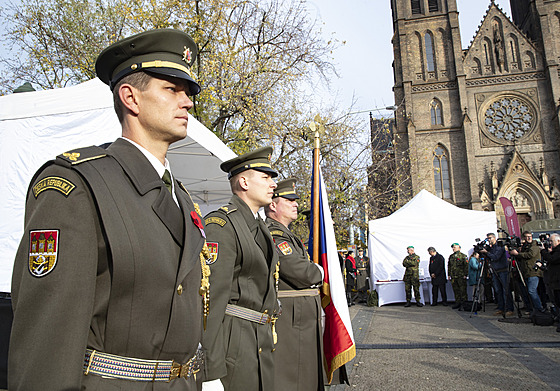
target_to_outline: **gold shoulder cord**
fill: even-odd
[[[207,324],[207,319],[209,312],[209,307],[210,299],[209,295],[210,287],[209,277],[211,273],[210,268],[207,264],[207,262],[210,258],[210,253],[205,239],[202,249],[200,253],[200,258],[202,274],[201,283],[199,293],[203,298],[203,326],[205,331]],[[195,210],[197,214],[201,215],[201,211],[199,205],[196,203],[194,203]]]
[[[277,313],[279,314],[272,314],[271,318],[272,330],[273,340],[273,344],[276,345],[278,341],[278,338],[275,325],[277,320],[281,313]],[[278,261],[275,267],[275,271],[273,275],[275,279],[275,286],[276,294],[278,295],[279,270],[279,266],[280,262]],[[280,304],[279,306],[279,311],[280,309]],[[274,352],[275,348],[273,348]]]

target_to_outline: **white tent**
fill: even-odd
[[[422,190],[410,201],[388,217],[370,221],[369,226],[368,248],[372,281],[379,288],[382,284],[384,289],[378,289],[380,304],[385,303],[404,301],[404,290],[402,279],[405,270],[401,263],[407,254],[407,246],[411,245],[415,247],[416,254],[420,256],[420,278],[429,281],[429,275],[428,271],[429,261],[428,247],[433,246],[446,260],[446,268],[448,255],[452,254],[451,243],[459,243],[462,247],[462,252],[470,254],[476,238],[484,239],[487,233],[492,232],[496,233],[497,228],[495,213],[469,210],[457,207],[435,196],[426,190]],[[383,298],[381,291],[387,294]],[[389,285],[393,285],[391,289],[387,289]]]
[[[79,147],[102,144],[113,141],[120,136],[121,128],[113,108],[112,94],[107,86],[97,78],[79,85],[67,88],[14,94],[0,97],[0,184],[0,288],[0,292],[9,292],[13,261],[23,230],[25,197],[29,181],[40,166],[60,153]],[[195,202],[199,203],[203,214],[226,203],[231,196],[227,175],[219,169],[219,163],[237,156],[209,130],[190,115],[187,138],[172,145],[168,153],[168,158],[174,175],[185,184]]]

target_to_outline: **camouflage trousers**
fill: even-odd
[[[458,303],[464,302],[468,300],[467,293],[467,280],[463,278],[452,278],[451,283],[455,298],[455,302]]]
[[[414,295],[415,299],[417,302],[421,302],[421,298],[419,289],[420,287],[420,283],[418,277],[412,276],[404,276],[403,279],[405,286],[406,299],[407,301],[411,301],[412,297],[411,293],[411,288],[415,289],[414,290]]]

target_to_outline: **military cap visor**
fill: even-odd
[[[256,150],[237,157],[224,162],[220,166],[221,170],[228,173],[228,179],[229,179],[238,174],[247,170],[252,169],[270,174],[273,178],[278,176],[278,174],[271,166],[270,161],[270,157],[272,153],[272,147],[263,147]]]
[[[295,186],[296,178],[291,178],[281,181],[279,181],[273,195],[273,198],[280,197],[285,198],[289,200],[295,200],[300,198],[295,191]]]
[[[109,85],[112,90],[118,81],[129,74],[140,71],[146,71],[152,74],[168,76],[187,81],[190,95],[196,95],[202,90],[195,80],[191,69],[198,52],[196,45],[190,36],[180,30],[170,29],[157,29],[148,31],[120,40],[102,51],[96,62],[96,74],[104,83]]]

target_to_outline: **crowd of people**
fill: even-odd
[[[501,243],[495,233],[489,233],[483,245],[474,249],[469,257],[463,251],[458,243],[451,244],[452,252],[448,258],[446,271],[444,258],[433,246],[427,249],[430,257],[428,270],[432,287],[431,306],[437,306],[439,297],[443,306],[448,306],[446,283],[450,281],[455,299],[452,309],[465,310],[474,310],[476,306],[484,301],[496,304],[497,308],[493,314],[505,317],[520,316],[523,308],[523,314],[534,317],[549,316],[558,319],[560,304],[560,235],[555,233],[544,243],[538,244],[530,231],[524,231],[518,248],[511,243]],[[418,270],[420,258],[415,252],[413,246],[407,246],[408,254],[402,262],[405,272],[403,276],[406,298],[405,307],[411,307],[412,291],[417,306],[422,306],[419,288],[420,284]],[[475,303],[468,300],[469,292]],[[514,303],[518,311],[515,313]]]

